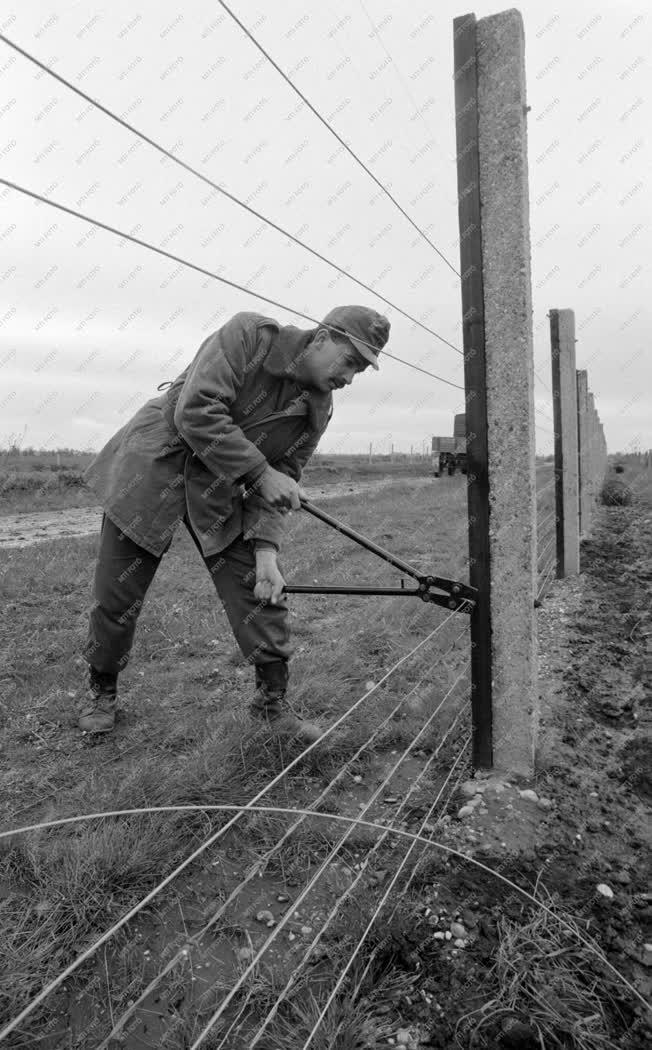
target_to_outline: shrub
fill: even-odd
[[[632,504],[632,492],[628,485],[621,480],[613,478],[608,480],[603,484],[601,492],[601,501],[604,505],[611,506],[626,506]]]

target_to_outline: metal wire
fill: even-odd
[[[124,128],[146,142],[163,155],[201,180],[212,188],[243,209],[304,249],[381,300],[413,323],[451,348],[461,355],[464,353],[438,333],[398,306],[379,292],[319,252],[224,188],[187,162],[161,145],[55,71],[22,47],[0,32],[0,40],[83,99],[88,102]]]
[[[554,555],[549,564],[547,569],[539,575],[538,579],[543,581],[540,585],[535,601],[535,605],[539,604],[546,590],[549,583],[549,578],[553,569],[556,565],[556,558]]]
[[[472,737],[468,737],[446,777],[439,792],[426,815],[422,820],[418,834],[422,835],[425,828],[432,823],[432,815],[440,799],[446,785],[452,777],[453,773]],[[416,864],[400,892],[387,921],[388,926],[399,907],[400,902],[405,896],[418,871]],[[357,997],[363,982],[377,955],[378,949],[373,950],[351,995],[352,1001]],[[460,782],[466,771],[462,770],[446,799],[443,809],[445,813],[452,798]],[[442,818],[437,818],[431,831],[429,828],[429,840],[434,842],[434,830]],[[401,863],[401,869],[406,865],[412,850],[411,846]],[[417,846],[415,841],[410,845]]]
[[[255,955],[240,975],[235,983],[192,1044],[189,1050],[196,1050],[228,1006],[246,979],[256,966],[264,954],[280,934],[292,917],[292,912],[288,911],[272,930]],[[398,769],[426,731],[457,684],[464,677],[462,673],[447,693],[433,713],[429,717],[403,753],[369,798],[361,812],[362,817],[366,814],[383,791]],[[329,856],[325,859],[294,901],[292,908],[296,909],[305,899],[311,890],[328,868],[333,858],[352,833],[353,828],[349,827],[342,835],[333,847]]]
[[[533,368],[534,375],[545,388],[552,393],[550,385],[543,380],[540,376],[538,372]]]
[[[54,990],[58,987],[120,929],[136,915],[182,871],[218,840],[248,811],[252,811],[252,807],[337,728],[400,666],[426,644],[458,612],[453,612],[411,650],[403,656],[368,690],[331,725],[317,740],[310,744],[256,794],[246,806],[239,808],[237,813],[221,828],[210,836],[142,899],[118,920],[90,946],[86,949],[40,992],[0,1033],[0,1040],[15,1029]],[[31,829],[59,826],[77,822],[75,818],[64,818],[57,821],[42,822]],[[0,839],[27,829],[0,833]]]
[[[537,529],[542,529],[544,525],[545,525],[551,520],[556,518],[556,510],[553,510],[545,517],[539,521],[537,521]]]
[[[548,537],[544,537],[538,544],[541,548],[538,552],[537,557],[537,564],[541,561],[548,552],[548,551],[556,542],[556,529]]]
[[[413,842],[402,864],[394,875],[374,912],[351,957],[340,974],[334,987],[328,997],[308,1037],[303,1045],[302,1050],[307,1050],[342,984],[378,916],[395,885],[410,855],[412,848],[417,844]],[[450,771],[450,776],[467,748],[471,738],[470,734]],[[432,806],[427,817],[422,821],[422,828],[427,822],[435,807],[436,801]],[[442,792],[439,793],[437,802]],[[196,1050],[193,1046],[190,1050]]]
[[[240,20],[223,0],[217,0],[220,4],[254,45],[265,57],[285,81],[317,118],[337,140],[340,144],[376,184],[420,235],[459,278],[461,275],[419,226],[378,178],[318,111],[275,61],[244,24]]]
[[[110,1033],[96,1050],[103,1050],[138,1007],[150,994],[173,967],[179,962],[186,947],[191,944],[199,945],[206,934],[217,922],[250,881],[258,874],[263,872],[268,862],[306,818],[302,815],[283,835],[279,841],[258,860],[212,916],[200,931],[193,935],[150,982],[114,1024]],[[416,689],[431,675],[432,671],[455,647],[460,638],[468,631],[468,624],[454,640],[450,647],[434,664],[430,664],[426,672],[398,702],[389,714],[376,726],[371,735],[340,768],[335,776],[311,803],[312,808],[319,806],[330,792],[354,764],[363,752],[395,716]]]
[[[310,321],[316,325],[337,330],[334,326],[327,324],[284,304],[199,266],[125,232],[50,199],[4,178],[0,178],[0,183],[32,198],[105,230],[172,260],[227,285]],[[356,340],[378,352],[457,389],[464,389],[464,387],[452,382],[392,354],[385,350],[381,350],[356,335]]]
[[[146,807],[88,814],[47,823],[51,826],[124,816],[170,812],[233,812],[237,814],[252,813],[287,815],[303,814],[307,816],[385,832],[386,825],[371,821],[362,820],[358,817],[347,817],[339,813],[313,811],[299,807],[254,806],[250,803],[245,806],[230,804],[194,804]],[[405,838],[412,842],[419,842],[466,861],[509,886],[554,919],[602,961],[627,988],[649,1009],[649,1005],[641,995],[614,966],[596,950],[595,946],[573,927],[536,897],[502,874],[474,857],[446,844],[397,828],[392,828],[393,836]],[[35,828],[29,827],[5,832],[5,836],[27,832]],[[4,1029],[0,1034],[1,1038],[16,1026],[14,1021],[10,1029]]]
[[[271,1022],[283,1000],[297,980],[302,969],[347,897],[352,893],[364,875],[370,859],[378,852],[381,846],[392,833],[395,826],[395,821],[404,809],[421,781],[425,776],[465,709],[463,706],[458,712],[442,740],[413,782],[392,817],[392,823],[388,825],[387,830],[379,837],[367,856],[364,865],[351,883],[340,896],[331,909],[322,926],[307,949],[302,959],[296,966],[285,986],[270,1009],[248,1049],[253,1050]],[[451,688],[449,695],[466,672],[462,673]],[[362,810],[363,815],[369,810],[369,805]],[[400,762],[407,756],[406,751]],[[467,747],[469,737],[463,747]]]
[[[556,478],[554,478],[541,488],[536,490],[536,494],[537,498],[542,495],[550,489],[556,484]]]

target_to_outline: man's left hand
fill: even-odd
[[[277,604],[282,595],[285,581],[278,567],[276,559],[276,552],[269,550],[256,551],[256,584],[254,590],[254,596],[259,600],[270,601],[273,606]]]

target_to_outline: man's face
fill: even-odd
[[[348,340],[335,342],[326,331],[321,330],[309,345],[310,353],[306,355],[306,378],[310,385],[322,391],[337,389],[351,384],[355,375],[365,370],[369,363],[358,352]]]

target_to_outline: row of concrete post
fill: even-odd
[[[596,408],[594,396],[588,389],[587,370],[575,370],[575,317],[572,309],[552,309],[549,315],[550,323],[554,433],[555,507],[557,534],[557,577],[561,578],[580,572],[580,540],[589,534],[607,467],[607,448],[603,428]]]
[[[458,204],[466,407],[470,583],[477,595],[471,614],[471,709],[473,725],[473,765],[477,768],[493,767],[529,778],[534,773],[539,715],[537,612],[537,514],[531,261],[527,143],[527,105],[524,26],[520,12],[512,9],[479,20],[471,13],[455,18],[453,28]],[[580,539],[590,531],[607,461],[606,441],[585,371],[575,369],[575,318],[572,310],[551,310],[558,577],[580,572]]]

